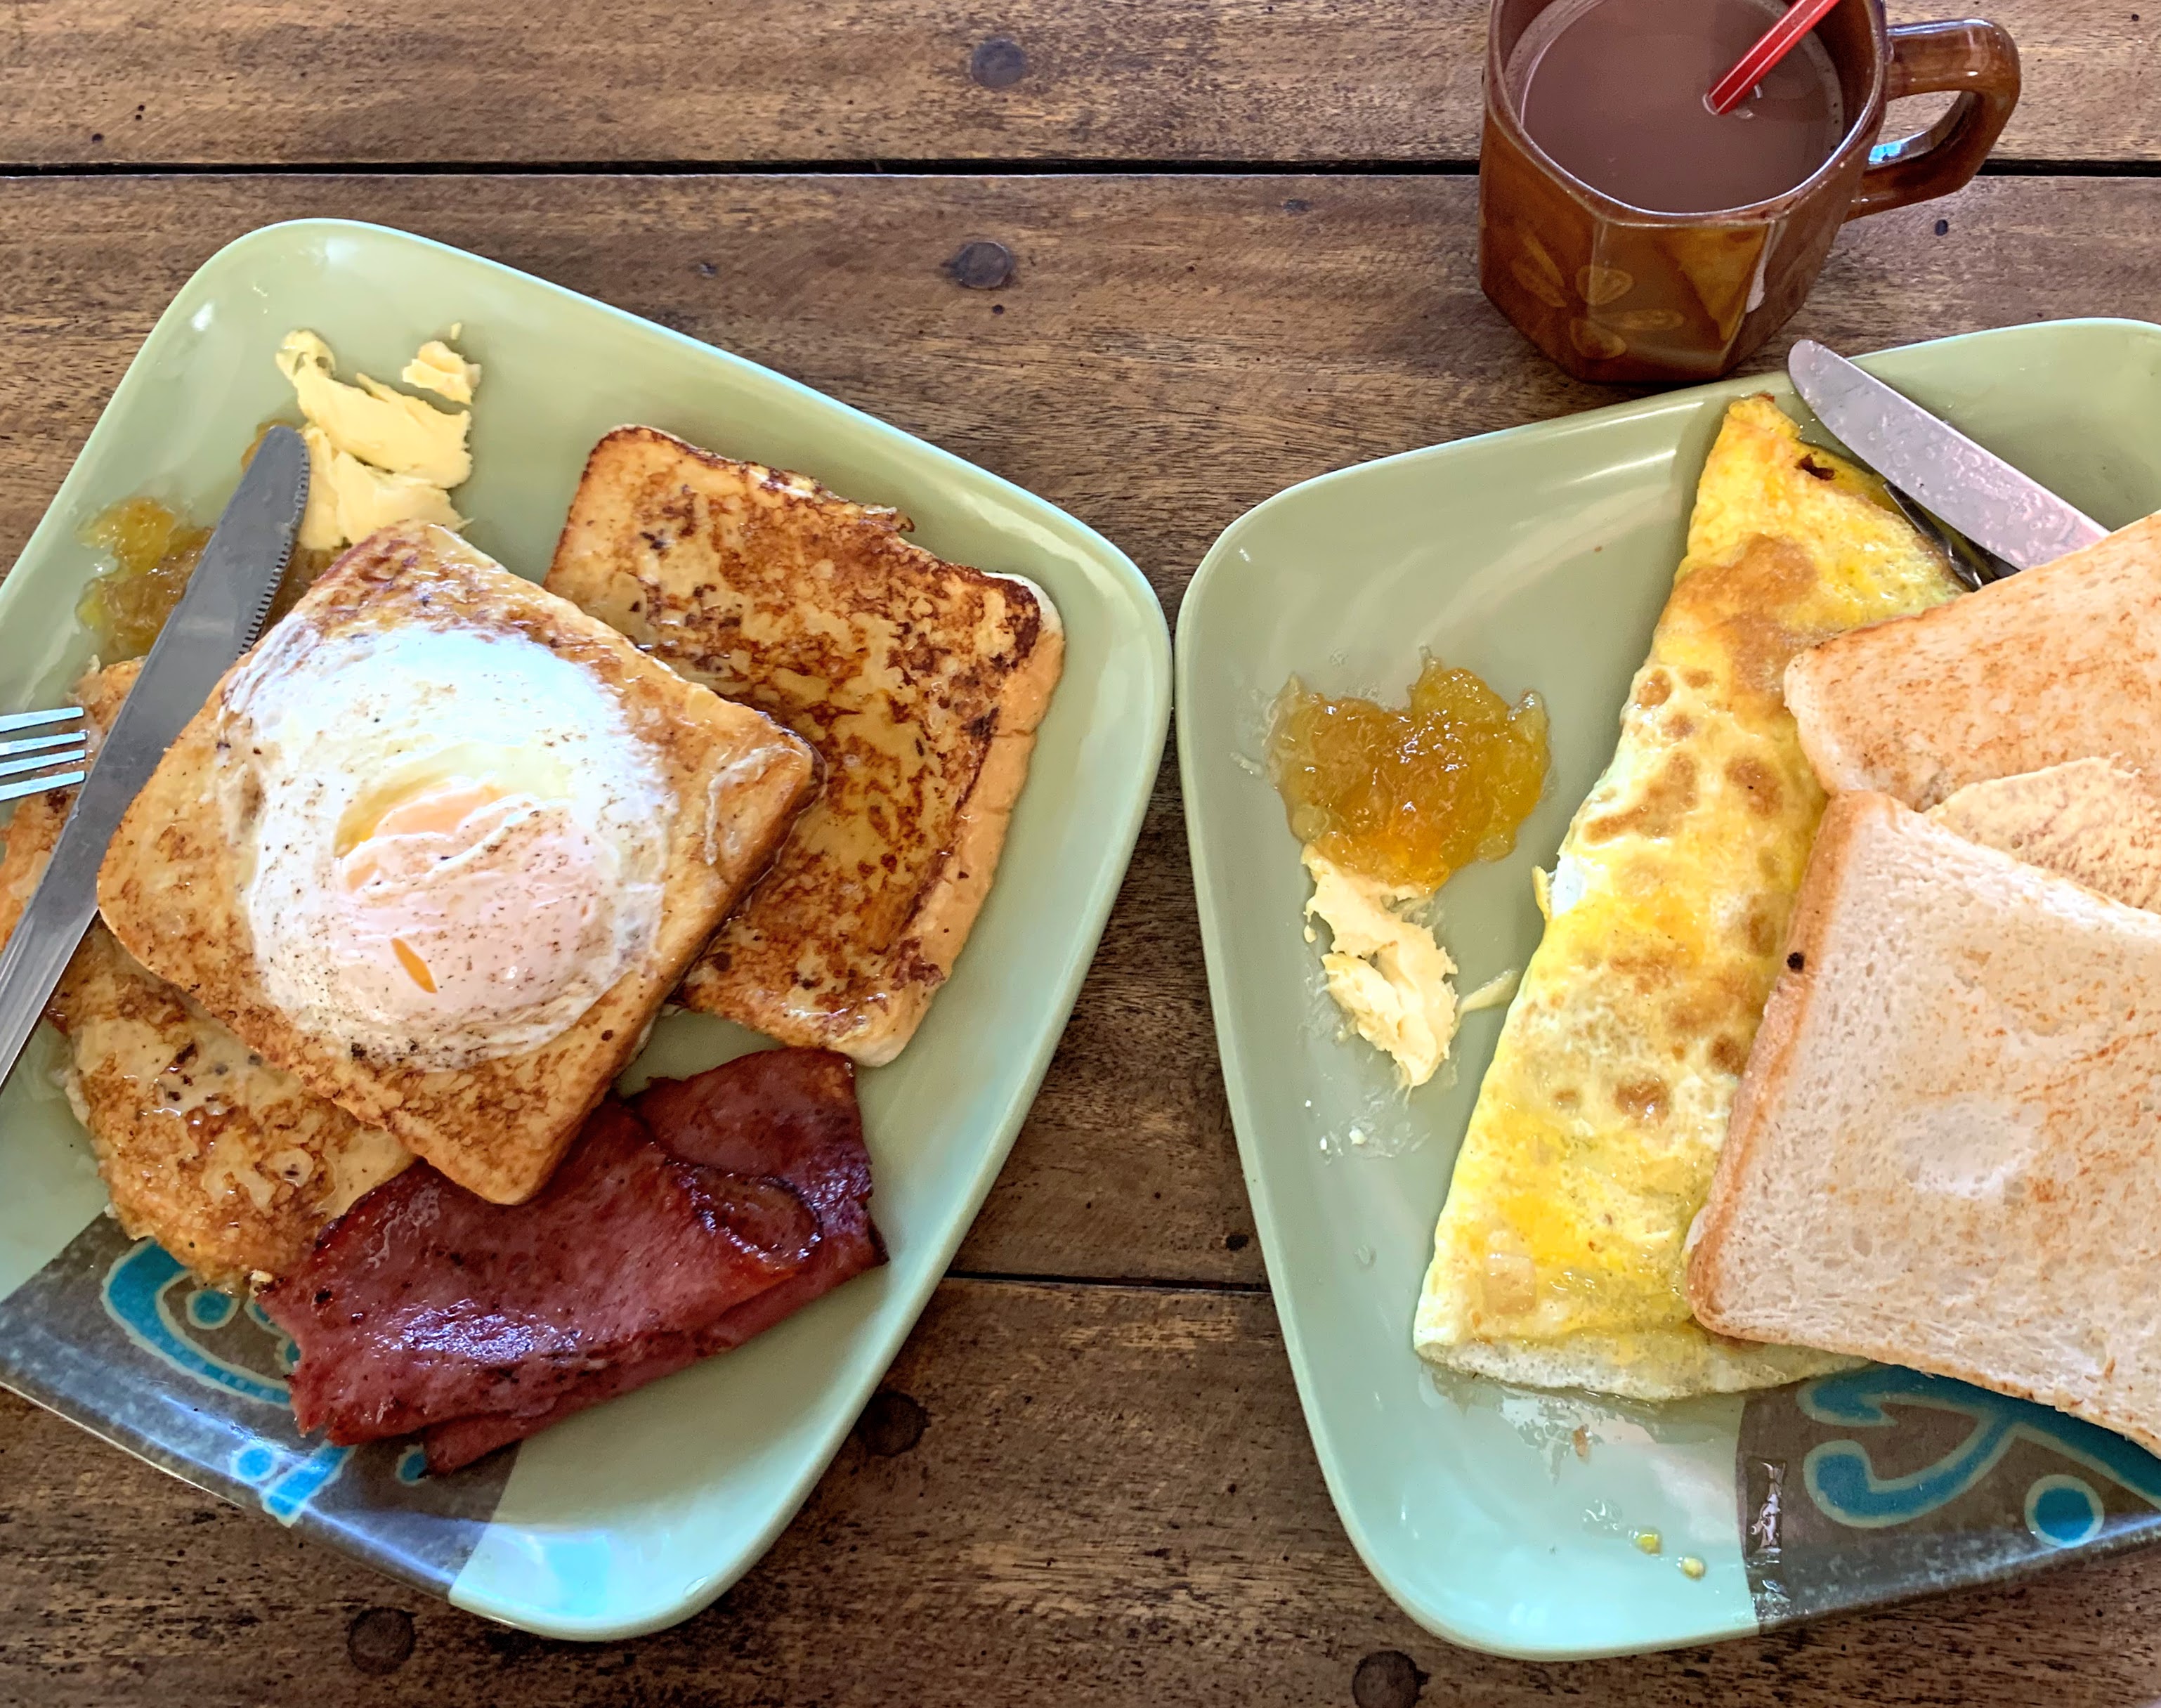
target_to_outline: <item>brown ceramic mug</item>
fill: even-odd
[[[1527,133],[1505,69],[1527,27],[1555,0],[1492,0],[1479,204],[1481,282],[1487,296],[1548,356],[1575,377],[1598,382],[1695,381],[1721,376],[1755,351],[1799,309],[1845,221],[1943,195],[1966,185],[1997,140],[2017,102],[2021,80],[2015,45],[1999,25],[1978,20],[1887,26],[1879,0],[1842,0],[1817,28],[1852,118],[1837,148],[1806,180],[1782,195],[1744,207],[1702,214],[1651,212],[1613,199],[1564,171]],[[1951,109],[1928,131],[1877,148],[1887,102],[1903,96],[1955,91]]]

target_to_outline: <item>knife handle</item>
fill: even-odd
[[[2018,50],[2009,34],[1992,22],[1966,20],[1894,26],[1888,32],[1891,55],[1886,75],[1885,102],[1913,95],[1955,91],[1958,97],[1944,117],[1926,130],[1871,149],[1869,165],[1846,216],[1848,221],[1941,196],[1961,189],[1971,180],[1997,140],[2018,101],[2022,79]]]

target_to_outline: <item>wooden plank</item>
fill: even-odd
[[[0,560],[12,561],[157,311],[216,246],[259,223],[306,213],[337,213],[401,225],[520,266],[768,363],[970,457],[1073,510],[1132,553],[1170,608],[1211,540],[1242,510],[1295,480],[1367,457],[1586,408],[1626,394],[1572,383],[1536,357],[1476,290],[1469,181],[1434,178],[638,179],[260,178],[13,181],[0,186]],[[1263,1275],[1216,1065],[1174,770],[1166,766],[1125,888],[1054,1067],[1011,1161],[960,1259],[972,1272],[1259,1282]],[[1945,207],[1882,216],[1849,231],[1794,331],[1852,349],[2048,316],[2150,313],[2161,298],[2160,181],[1986,180]],[[942,268],[963,242],[997,240],[1018,258],[1014,282],[996,292],[962,289]]]
[[[1015,0],[989,11],[961,0],[841,0],[807,11],[799,0],[736,0],[721,13],[685,0],[614,0],[584,7],[447,8],[424,0],[324,8],[291,0],[16,0],[0,29],[0,160],[18,163],[344,164],[1006,159],[1263,161],[1468,159],[1476,154],[1485,0],[1442,0],[1411,8],[1385,0],[1165,0],[1139,11],[1117,0]],[[2135,0],[1996,0],[1987,8],[2020,41],[2028,75],[2026,99],[2002,144],[2007,156],[2054,159],[2155,159],[2161,152],[2161,5],[2141,12]],[[1955,11],[1938,0],[1893,0],[1893,16],[1917,19]]]
[[[434,1708],[591,1708],[599,1704],[956,1705],[1046,1700],[1145,1705],[1350,1704],[1361,1661],[1393,1651],[1427,1675],[1420,1703],[1501,1708],[1565,1699],[1654,1708],[1678,1700],[1773,1708],[1793,1703],[2013,1705],[2147,1700],[2161,1690],[2161,1557],[2150,1554],[1705,1650],[1585,1664],[1534,1666],[1457,1650],[1418,1631],[1363,1571],[1332,1513],[1304,1433],[1268,1302],[1254,1295],[1042,1285],[948,1283],[888,1381],[888,1393],[769,1557],[713,1609],[674,1631],[634,1643],[575,1648],[493,1628],[167,1479],[51,1417],[0,1396],[0,1699],[58,1708],[319,1700]],[[1373,1690],[1371,1674],[1361,1708],[1409,1701]]]

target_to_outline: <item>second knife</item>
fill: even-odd
[[[1975,542],[2019,570],[2033,568],[2098,541],[2108,531],[2059,497],[1900,393],[1818,342],[1802,340],[1789,353],[1789,372],[1798,392],[1829,430],[1895,488]]]

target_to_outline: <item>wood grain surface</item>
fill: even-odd
[[[926,1708],[1086,1702],[1207,1708],[1437,1708],[1584,1702],[1627,1708],[1875,1704],[2115,1708],[2161,1694],[2161,1554],[2130,1559],[1705,1649],[1591,1664],[1523,1664],[1457,1650],[1423,1634],[1380,1596],[1334,1521],[1288,1381],[1271,1306],[1254,1294],[949,1282],[815,1495],[764,1563],[709,1612],[671,1631],[633,1643],[575,1648],[506,1632],[398,1586],[117,1455],[73,1427],[0,1395],[0,1701],[64,1708],[139,1702],[357,1708],[715,1708],[725,1703]]]
[[[1223,1106],[1173,771],[1166,763],[1133,869],[1040,1100],[960,1261],[854,1439],[775,1552],[708,1614],[643,1642],[579,1648],[499,1631],[190,1491],[47,1415],[0,1395],[0,1704],[553,1704],[636,1708],[730,1703],[1528,1704],[1532,1701],[2119,1705],[2161,1698],[2161,1558],[2128,1560],[1705,1651],[1573,1667],[1501,1663],[1424,1638],[1363,1573],[1328,1503],[1292,1391]],[[0,565],[12,561],[157,311],[219,243],[273,219],[330,213],[399,225],[518,266],[772,365],[1022,482],[1101,529],[1137,558],[1173,614],[1191,569],[1226,523],[1284,484],[1366,457],[1617,400],[1551,370],[1484,304],[1473,278],[1472,180],[1447,174],[60,174],[0,180]],[[846,159],[886,137],[930,135],[932,59],[1001,30],[1096,46],[1031,60],[1073,81],[1110,49],[1085,8],[967,14],[842,6],[818,62],[732,64],[741,100],[720,102],[682,58],[659,67],[653,10],[622,7],[583,70],[546,19],[466,24],[391,1],[325,49],[325,13],[275,3],[207,5],[190,17],[217,50],[190,45],[176,8],[21,0],[0,18],[1,153],[69,160],[40,112],[108,128],[81,67],[71,96],[32,86],[65,31],[148,126],[133,159],[648,159],[645,107],[613,94],[651,73],[657,107],[705,116],[715,158],[749,158],[785,128],[786,91],[822,85],[878,109],[793,138]],[[1857,349],[2018,320],[2161,308],[2161,181],[2083,174],[1986,178],[1952,200],[1851,227],[1791,334]],[[1372,125],[1419,102],[1395,8],[1170,6],[1054,114],[1030,108],[996,136],[976,112],[936,153],[1067,151],[1082,117],[1107,154],[1296,155],[1289,111]],[[2131,44],[2129,11],[2055,8],[2065,39]],[[474,154],[455,155],[439,60],[467,67]],[[972,241],[1011,252],[1008,282],[971,289],[950,265]],[[1216,79],[1212,96],[1160,70],[1181,29]],[[399,59],[424,62],[400,103],[352,94]],[[754,0],[735,26],[776,53],[780,9]],[[1366,34],[1334,61],[1318,43],[1330,21]],[[1462,26],[1453,0],[1425,14],[1434,29]],[[1142,113],[1163,128],[1145,151],[1132,138]],[[1298,82],[1263,61],[1304,55]],[[950,105],[992,98],[963,81]]]
[[[0,162],[266,164],[1020,160],[1237,161],[1466,161],[1476,154],[1486,0],[840,0],[810,11],[798,0],[740,0],[705,9],[672,0],[596,0],[584,5],[456,6],[437,0],[381,0],[371,6],[261,0],[13,0],[0,13]],[[2161,105],[2150,94],[2161,51],[2161,0],[1988,0],[1973,8],[2004,23],[2022,47],[2027,95],[1999,150],[2006,158],[2080,161],[2161,158]],[[1894,19],[1964,15],[1946,0],[1891,0]]]

